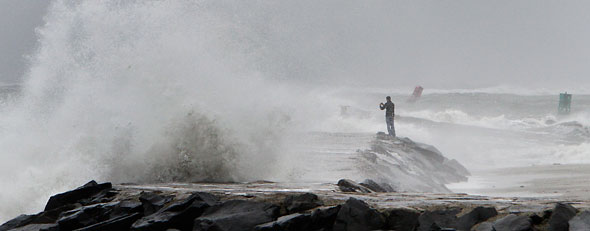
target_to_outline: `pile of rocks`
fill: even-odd
[[[578,213],[577,209],[567,204],[557,204],[554,209],[546,211],[542,214],[501,214],[493,207],[443,207],[420,210],[408,208],[374,208],[362,201],[353,197],[343,200],[332,198],[321,198],[311,193],[293,193],[262,200],[258,198],[240,199],[231,198],[219,199],[224,194],[215,195],[205,192],[174,192],[150,191],[132,192],[114,189],[110,183],[99,184],[92,181],[74,190],[52,196],[49,200],[44,211],[34,215],[22,215],[7,222],[0,227],[0,231],[11,230],[48,230],[212,230],[367,230],[396,230],[400,231],[461,230],[495,231],[512,230],[590,230],[590,211]],[[381,190],[373,188],[372,191]]]

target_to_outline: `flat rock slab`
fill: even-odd
[[[193,230],[221,230],[228,231],[251,230],[258,225],[273,221],[279,216],[279,208],[278,206],[263,202],[259,202],[235,200],[231,200],[209,208],[199,217],[194,222]]]

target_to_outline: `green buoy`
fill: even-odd
[[[566,92],[564,93],[560,93],[559,104],[558,110],[558,114],[569,114],[571,109],[571,103],[572,95]]]

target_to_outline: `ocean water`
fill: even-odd
[[[400,136],[404,136],[436,146],[446,155],[459,161],[471,169],[478,169],[549,164],[588,163],[588,153],[587,149],[590,139],[590,95],[573,95],[571,114],[558,116],[557,111],[559,95],[524,95],[517,92],[509,94],[477,91],[454,93],[429,93],[425,94],[419,101],[412,103],[406,102],[409,94],[391,94],[397,108],[396,127]],[[350,105],[358,105],[351,110],[350,117],[364,121],[359,123],[349,122],[351,124],[365,124],[367,128],[384,130],[382,113],[371,107],[370,101],[380,98],[375,94],[366,94],[365,96],[357,95],[358,99]],[[381,123],[369,125],[369,120]]]
[[[446,156],[457,160],[470,169],[548,164],[588,163],[590,96],[574,93],[572,112],[569,116],[556,116],[558,92],[485,89],[481,90],[445,90],[425,88],[425,95],[415,103],[405,102],[413,87],[401,90],[399,86],[383,86],[378,89],[358,87],[341,88],[326,84],[311,85],[295,81],[335,73],[327,68],[338,53],[310,58],[308,53],[324,48],[326,52],[334,49],[313,43],[305,51],[291,43],[309,44],[293,30],[291,18],[300,19],[293,11],[295,3],[277,6],[270,2],[196,1],[75,1],[55,0],[50,6],[43,26],[37,29],[38,47],[29,60],[30,67],[21,85],[0,88],[0,205],[0,222],[21,214],[40,211],[50,196],[78,186],[90,180],[134,183],[268,180],[294,182],[332,181],[351,175],[354,162],[347,158],[359,149],[365,149],[376,132],[385,130],[383,111],[377,110],[386,95],[391,95],[397,107],[396,127],[398,135],[435,146]],[[332,38],[322,38],[324,33],[306,30],[328,45]],[[321,160],[302,158],[302,154],[323,153]]]

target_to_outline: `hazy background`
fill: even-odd
[[[421,84],[429,88],[479,88],[501,86],[559,89],[574,91],[590,86],[590,48],[587,44],[590,39],[590,16],[587,12],[590,2],[584,1],[534,1],[322,1],[317,3],[310,1],[255,1],[250,5],[267,8],[253,11],[250,16],[238,18],[254,30],[260,29],[257,39],[260,46],[269,46],[268,53],[259,50],[273,65],[260,65],[260,69],[273,74],[280,81],[288,80],[308,84],[368,86],[373,87],[403,87]],[[0,81],[7,83],[19,83],[28,63],[26,56],[32,54],[36,46],[35,28],[43,24],[43,17],[49,1],[41,0],[0,0]],[[229,1],[219,1],[237,12],[244,9]]]
[[[590,96],[580,96],[580,91],[590,93],[587,64],[588,21],[585,10],[590,3],[557,3],[542,1],[515,2],[432,1],[410,2],[390,1],[300,0],[294,1],[242,0],[145,0],[53,0],[50,5],[44,1],[0,1],[1,82],[22,85],[18,95],[0,88],[7,95],[0,109],[0,188],[7,188],[0,196],[0,220],[42,208],[49,196],[80,185],[90,180],[120,182],[146,182],[247,181],[265,179],[290,182],[300,180],[298,173],[306,163],[295,164],[301,152],[315,147],[298,147],[309,132],[322,132],[329,138],[318,146],[319,151],[333,150],[344,142],[330,135],[336,133],[359,133],[368,140],[383,127],[383,112],[376,107],[386,94],[391,94],[403,119],[396,124],[399,135],[437,146],[446,155],[457,159],[469,168],[507,162],[520,164],[579,163],[588,156]],[[557,92],[565,90],[576,94],[570,117],[556,118]],[[417,83],[425,86],[427,94],[415,104],[404,103],[405,98]],[[454,94],[488,87],[491,93],[526,91],[529,95],[481,94]],[[353,152],[360,148],[355,141],[348,148]],[[350,114],[342,113],[342,106],[348,106]]]

